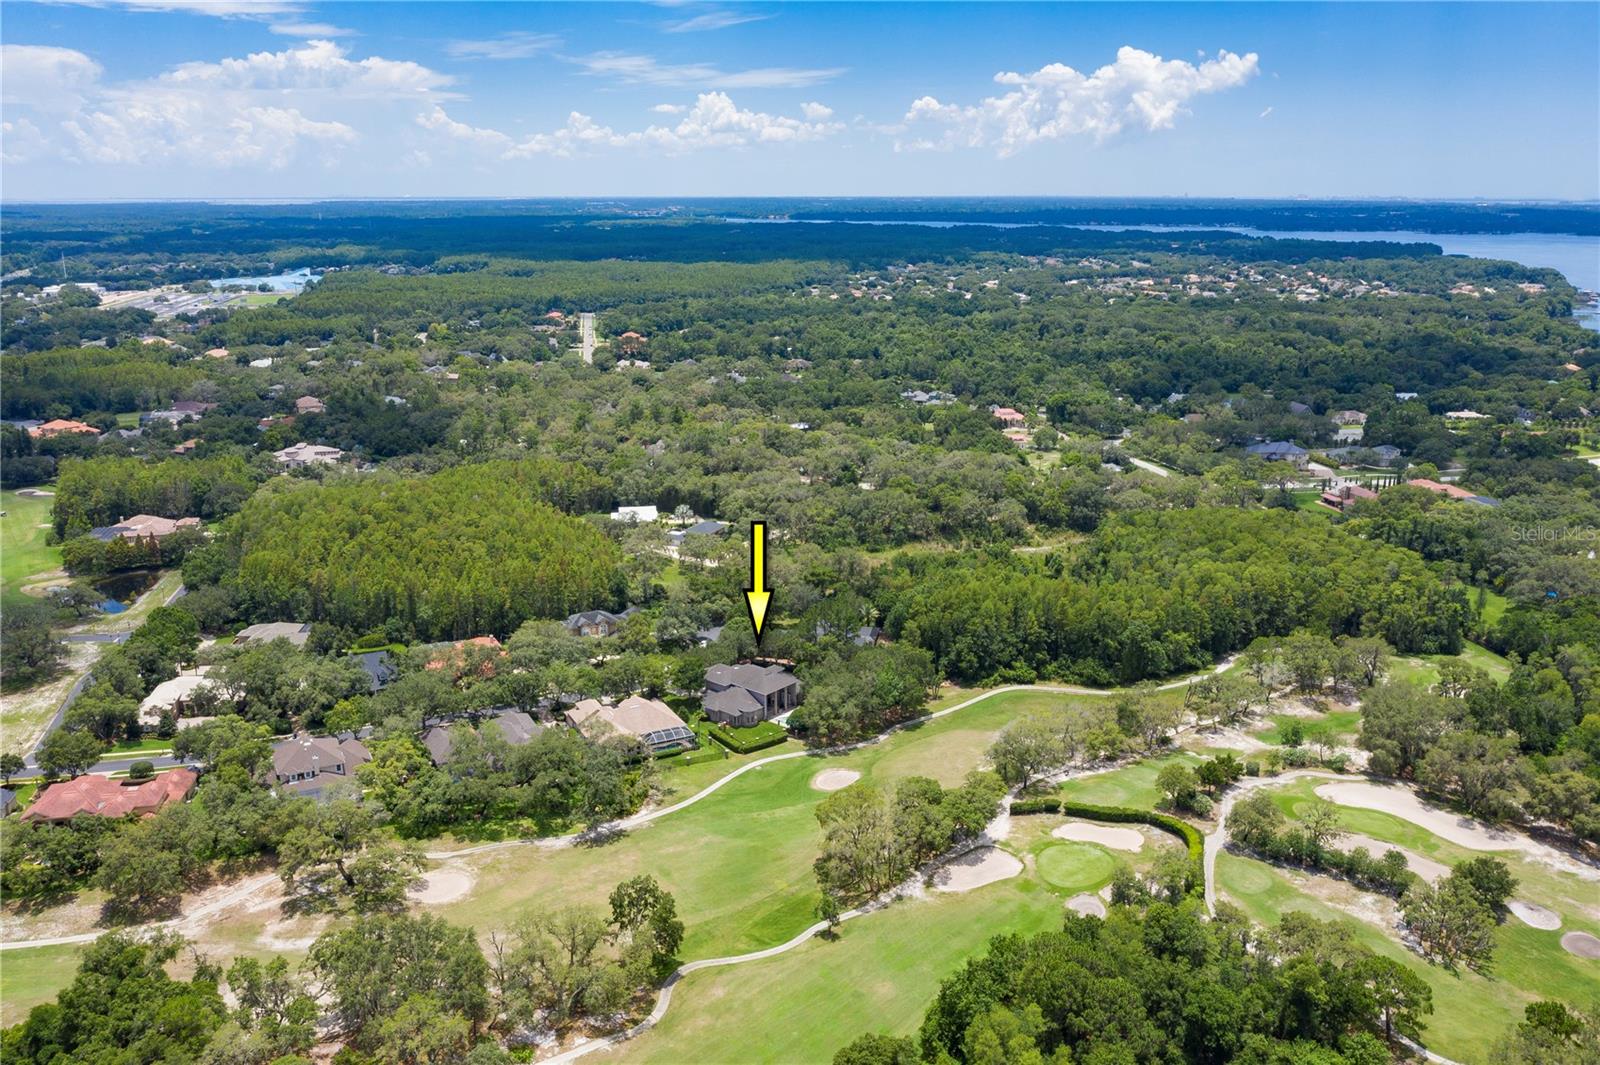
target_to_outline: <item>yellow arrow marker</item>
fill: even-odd
[[[751,556],[752,564],[751,584],[745,593],[751,621],[758,645],[762,634],[771,594],[766,585],[765,564],[766,542],[767,538],[765,522],[756,521],[751,524],[752,540]]]

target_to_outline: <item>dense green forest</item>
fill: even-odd
[[[550,504],[583,496],[587,474],[546,463],[495,463],[461,467],[423,478],[376,477],[315,484],[273,483],[252,499],[222,532],[213,548],[184,571],[202,588],[214,561],[222,579],[233,582],[247,615],[323,621],[364,632],[396,621],[409,639],[456,639],[485,634],[507,634],[529,618],[557,618],[579,610],[620,606],[623,583],[618,552],[600,533]]]
[[[1327,524],[1284,513],[1199,509],[1119,516],[1102,524],[1090,542],[1068,559],[995,554],[983,559],[939,555],[902,562],[889,584],[900,589],[887,612],[889,630],[930,650],[946,673],[963,679],[1056,677],[1100,684],[1125,683],[1202,668],[1262,636],[1283,636],[1301,627],[1331,635],[1377,634],[1407,653],[1455,653],[1472,615],[1463,590],[1445,586],[1409,552],[1376,547]]]

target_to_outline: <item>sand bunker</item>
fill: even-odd
[[[1543,930],[1558,930],[1563,922],[1559,914],[1543,906],[1522,900],[1511,900],[1507,902],[1507,909],[1526,925]]]
[[[413,901],[425,905],[437,905],[455,901],[465,896],[470,892],[474,882],[473,875],[461,869],[445,868],[428,872],[409,894]]]
[[[1357,833],[1346,833],[1333,844],[1340,850],[1348,851],[1364,846],[1372,857],[1380,858],[1386,850],[1399,850],[1407,859],[1408,868],[1429,883],[1433,883],[1447,875],[1451,871],[1449,866],[1394,844]]]
[[[1075,821],[1061,825],[1052,831],[1051,836],[1066,840],[1099,844],[1106,847],[1135,853],[1143,848],[1145,840],[1141,832],[1132,828],[1103,826],[1079,821]]]
[[[1023,870],[1023,864],[1019,859],[1007,852],[994,847],[980,847],[945,865],[935,874],[935,889],[944,892],[963,892],[1016,876]]]
[[[813,777],[811,785],[814,789],[822,791],[835,791],[845,788],[859,780],[861,776],[860,772],[846,769],[829,769],[820,772]]]
[[[1072,911],[1084,916],[1105,917],[1107,912],[1107,908],[1100,898],[1093,894],[1080,894],[1067,901],[1066,907]]]
[[[1582,932],[1569,932],[1562,936],[1560,942],[1563,949],[1576,956],[1587,959],[1600,960],[1600,940],[1588,933]]]
[[[1556,848],[1540,843],[1519,832],[1494,827],[1422,801],[1412,791],[1401,785],[1364,782],[1339,782],[1320,785],[1314,790],[1318,796],[1342,805],[1381,811],[1411,822],[1448,841],[1469,849],[1486,851],[1515,850],[1533,857],[1550,866],[1572,872],[1588,880],[1600,880],[1600,869],[1573,859]]]

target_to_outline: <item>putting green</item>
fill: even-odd
[[[1097,890],[1110,881],[1115,868],[1115,860],[1106,850],[1096,845],[1078,842],[1066,842],[1047,846],[1037,854],[1037,874],[1048,884],[1073,893]]]

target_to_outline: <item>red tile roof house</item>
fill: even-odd
[[[991,408],[991,414],[999,422],[1008,427],[1016,427],[1025,425],[1026,418],[1022,413],[1012,408],[996,406]]]
[[[95,427],[76,420],[55,419],[43,423],[29,430],[29,435],[38,438],[49,438],[66,433],[77,434],[90,434],[99,435],[100,431]]]
[[[449,667],[458,674],[466,667],[469,648],[482,648],[496,653],[494,657],[504,657],[505,653],[500,642],[496,637],[490,635],[477,637],[455,642],[451,647],[426,663],[425,668],[429,670],[440,670]],[[479,666],[480,675],[487,677],[495,675],[495,664],[492,656],[483,660]]]
[[[32,822],[65,822],[80,816],[91,816],[116,818],[131,815],[149,818],[168,802],[181,802],[193,791],[197,778],[192,770],[181,768],[163,773],[142,784],[132,785],[104,776],[90,774],[48,786],[22,815],[22,820]]]
[[[1377,493],[1361,485],[1347,484],[1338,488],[1321,493],[1320,502],[1324,505],[1342,512],[1350,503],[1360,500],[1377,498]]]

